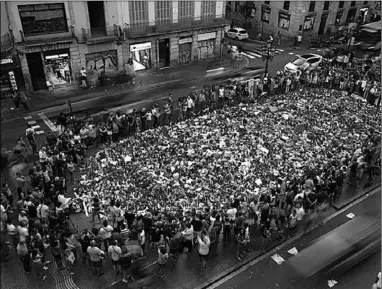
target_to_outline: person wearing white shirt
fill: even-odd
[[[233,207],[231,207],[231,208],[227,210],[226,214],[227,214],[229,219],[231,222],[235,221],[236,217],[237,209]]]
[[[112,234],[113,230],[113,228],[112,226],[108,224],[107,220],[104,220],[102,224],[104,225],[99,229],[99,236],[102,238],[104,243],[105,251],[109,249],[108,248]]]
[[[18,225],[19,239],[20,243],[21,241],[26,242],[27,240],[28,235],[29,237],[29,232],[26,224],[24,223],[22,223],[19,227]]]
[[[97,247],[96,248],[96,243],[93,239],[90,243],[90,245],[87,249],[87,253],[89,254],[90,260],[92,264],[93,270],[93,274],[100,275],[100,270],[102,263],[102,259],[104,259],[104,251],[103,251]]]
[[[296,206],[297,221],[300,222],[301,222],[305,214],[305,210],[304,209],[300,203],[297,203]]]
[[[114,245],[110,245],[108,249],[108,254],[110,258],[112,261],[113,270],[115,271],[117,275],[119,274],[121,270],[120,268],[119,261],[122,254],[122,249],[118,246],[118,242],[116,239],[114,242]]]
[[[47,219],[49,214],[49,207],[44,203],[42,203],[38,205],[37,210],[37,214],[38,218],[43,219]]]
[[[48,157],[46,151],[46,147],[42,147],[40,151],[39,152],[39,162],[44,166],[48,161]]]
[[[193,245],[194,234],[194,230],[193,226],[189,223],[187,223],[186,228],[181,234],[183,238],[183,243],[184,247],[188,248],[188,252],[191,252]]]
[[[140,246],[141,246],[143,252],[143,254],[145,250],[145,246],[146,240],[145,232],[142,228],[139,232],[138,237],[138,241]]]
[[[61,204],[59,208],[62,210],[64,210],[68,208],[69,206],[69,200],[71,200],[71,198],[65,198],[65,196],[61,193],[60,193],[57,198],[59,203]]]

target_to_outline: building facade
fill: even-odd
[[[11,97],[11,93],[15,90],[24,88],[24,81],[19,58],[15,50],[14,42],[10,30],[10,24],[5,2],[0,2],[1,22],[1,40],[0,63],[0,94],[2,98],[7,98]]]
[[[34,2],[27,1],[23,2],[4,2],[9,21],[8,29],[4,28],[11,37],[15,47],[14,54],[18,56],[26,90],[37,90],[70,85],[79,84],[79,72],[82,66],[87,68],[90,85],[96,84],[100,75],[115,76],[145,69],[185,65],[200,59],[206,59],[219,56],[221,52],[221,41],[224,36],[225,16],[225,1],[128,1],[124,2],[90,1]]]
[[[256,17],[260,21],[256,21],[257,25],[257,31],[267,35],[271,34],[276,35],[279,33],[283,36],[288,37],[294,37],[298,34],[301,33],[305,39],[318,35],[324,35],[328,33],[337,31],[340,27],[352,23],[360,23],[367,22],[372,15],[376,12],[374,1],[262,1],[256,3]]]

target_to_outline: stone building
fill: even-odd
[[[335,32],[342,26],[352,23],[360,23],[367,22],[369,18],[374,12],[375,8],[374,1],[262,1],[256,3],[256,18],[260,21],[257,21],[257,31],[266,35],[272,34],[277,35],[278,33],[287,38],[294,38],[297,34],[301,33],[305,39],[318,35],[324,35],[329,32]]]
[[[225,1],[123,1],[117,2],[101,1],[12,2],[2,2],[9,24],[2,20],[1,25],[2,38],[6,36],[13,48],[10,54],[18,59],[26,90],[37,90],[79,84],[79,72],[82,66],[87,68],[89,81],[96,83],[101,75],[115,76],[151,68],[162,68],[180,65],[186,65],[200,59],[206,59],[219,56],[221,52],[221,40],[224,36],[225,16]]]

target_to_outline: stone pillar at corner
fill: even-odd
[[[25,88],[27,92],[29,92],[33,91],[33,87],[29,69],[26,57],[26,55],[24,52],[20,51],[19,54],[19,56],[21,68],[23,75],[25,84]]]

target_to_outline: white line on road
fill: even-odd
[[[252,59],[256,59],[256,57],[248,53],[244,52],[242,52],[241,55],[245,56]]]
[[[292,52],[287,53],[290,55],[294,55],[294,53]]]
[[[250,55],[254,56],[258,58],[261,58],[263,56],[260,54],[256,53],[252,51],[244,51],[247,53],[252,54]]]
[[[51,131],[56,132],[57,130],[56,126],[53,123],[44,113],[41,113],[37,115],[45,122],[45,123]]]
[[[276,49],[277,51],[284,52],[286,50],[280,49]]]
[[[220,67],[220,68],[213,69],[205,71],[208,73],[208,72],[219,71],[224,70],[224,67]]]
[[[268,252],[262,255],[250,262],[244,266],[218,281],[210,286],[201,286],[194,289],[204,288],[213,289],[218,287],[239,274],[247,270],[248,268],[253,266],[265,259],[266,259],[273,255],[278,251],[283,248],[288,246],[304,235],[304,233],[299,233],[297,235]],[[349,204],[340,210],[331,215],[326,218],[321,222],[310,228],[307,232],[308,233],[314,230],[323,224],[324,224],[351,208],[368,198],[372,196],[378,192],[382,189],[378,186],[369,193],[365,195],[353,202]]]

